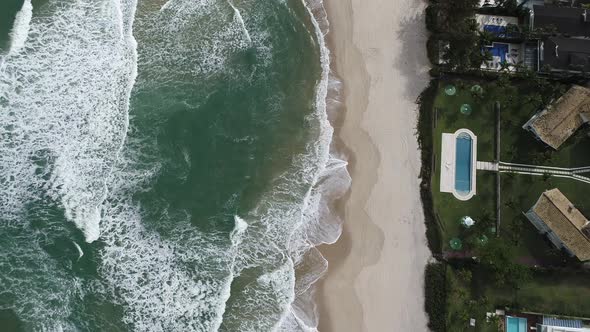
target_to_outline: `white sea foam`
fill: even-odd
[[[350,181],[345,168],[346,162],[330,157],[329,150],[333,130],[327,119],[326,98],[329,87],[329,56],[325,47],[319,23],[315,21],[322,62],[322,79],[316,87],[316,110],[306,121],[317,130],[318,141],[308,143],[306,153],[295,156],[294,166],[276,179],[274,188],[263,197],[254,209],[234,218],[235,225],[230,235],[200,233],[190,223],[191,216],[169,208],[158,219],[159,225],[173,225],[164,236],[147,226],[145,210],[132,198],[135,192],[147,191],[160,167],[156,156],[139,155],[154,143],[130,138],[117,167],[109,179],[110,193],[103,210],[103,240],[106,248],[102,251],[100,273],[108,282],[112,296],[125,309],[123,321],[137,331],[192,330],[203,331],[311,331],[317,326],[317,315],[311,301],[312,285],[326,269],[326,262],[313,246],[335,241],[340,233],[340,220],[333,218],[326,222],[331,213],[330,201],[341,194]],[[239,19],[226,13],[229,7],[220,5],[221,1],[201,1],[171,0],[162,7],[139,4],[135,30],[140,41],[140,67],[149,69],[138,79],[137,88],[146,90],[175,81],[180,73],[190,79],[210,78],[227,70],[226,62],[234,53],[249,47],[255,48],[260,61],[271,61],[272,52],[266,52],[268,32],[250,29],[246,39],[245,26],[265,26],[242,8]],[[194,30],[208,24],[221,29],[200,31],[200,39],[195,39]],[[239,281],[232,290],[232,284],[238,277]]]
[[[341,234],[341,220],[331,211],[333,200],[341,196],[350,184],[350,178],[346,170],[347,162],[329,155],[333,131],[327,116],[327,90],[340,88],[338,83],[329,76],[329,54],[325,46],[322,28],[314,16],[312,20],[316,31],[320,50],[322,67],[322,78],[316,87],[315,111],[307,120],[312,127],[317,128],[317,140],[308,143],[305,153],[294,156],[292,167],[273,181],[273,188],[261,198],[257,206],[242,217],[248,221],[248,228],[244,235],[244,239],[237,249],[238,254],[234,260],[232,274],[239,277],[247,285],[231,293],[231,301],[225,303],[223,320],[220,331],[314,331],[317,327],[317,312],[312,299],[313,285],[327,268],[327,262],[314,247],[322,243],[333,243]],[[308,8],[311,14],[324,14],[321,4]],[[253,35],[254,47],[263,34],[258,31]],[[331,107],[337,103],[330,99]]]
[[[76,248],[78,252],[78,260],[84,256],[84,253],[81,248],[76,242],[72,241],[72,242]]]
[[[128,101],[135,74],[135,44],[131,35],[134,1],[87,0],[56,4],[51,2],[44,5],[45,14],[27,20],[29,7],[16,22],[13,46],[0,67],[0,114],[2,126],[0,130],[0,208],[5,219],[17,219],[26,202],[47,194],[63,206],[67,218],[75,223],[83,232],[89,243],[99,238],[100,207],[106,196],[105,180],[110,172],[126,134]]]
[[[233,4],[231,0],[227,0],[228,3],[232,8],[234,10],[235,16],[238,22],[242,27],[245,35],[248,42],[251,43],[252,41],[250,34],[248,31],[243,19],[241,13],[237,7]]]
[[[110,193],[103,210],[103,234],[101,238],[105,244],[101,257],[100,275],[107,281],[114,301],[124,308],[124,322],[136,331],[217,331],[222,323],[226,302],[231,295],[232,281],[239,270],[234,268],[240,245],[245,240],[249,227],[245,219],[235,215],[235,226],[228,239],[227,234],[212,233],[202,234],[190,223],[191,215],[170,207],[160,216],[159,225],[166,228],[166,236],[162,236],[158,231],[145,226],[151,222],[140,204],[132,199],[135,193],[149,190],[161,167],[157,152],[151,149],[155,145],[149,131],[137,132],[131,127],[131,134],[116,168],[109,179]],[[220,1],[201,1],[171,0],[161,8],[158,1],[139,2],[134,32],[140,42],[139,49],[141,74],[136,85],[137,94],[178,82],[180,76],[190,81],[215,74],[225,69],[224,64],[227,58],[247,45],[241,24],[227,14],[227,6],[220,6]],[[181,150],[184,163],[180,165],[179,178],[183,178],[191,162],[188,150]],[[193,34],[200,27],[209,25],[222,28],[207,30],[198,35]],[[154,114],[154,122],[169,114]]]
[[[14,54],[21,50],[24,46],[29,32],[31,19],[32,19],[33,8],[31,0],[25,0],[22,7],[20,11],[16,14],[14,24],[10,34],[11,43],[9,51],[9,54]]]
[[[338,98],[340,85],[339,81],[330,75],[330,54],[325,41],[325,36],[328,32],[329,26],[326,13],[321,0],[302,0],[308,11],[315,29],[316,36],[320,49],[320,59],[322,66],[322,81],[317,85],[316,98],[316,118],[320,125],[319,142],[309,147],[309,151],[314,151],[318,159],[319,168],[315,173],[310,190],[304,199],[301,226],[294,231],[291,238],[291,251],[299,265],[297,271],[302,271],[298,276],[294,291],[295,295],[291,307],[292,318],[283,319],[282,330],[317,331],[318,318],[316,306],[313,300],[313,285],[327,269],[328,263],[314,247],[321,244],[334,242],[340,237],[342,220],[331,210],[333,202],[342,196],[349,188],[351,180],[346,168],[347,164],[345,160],[336,157],[338,151],[331,151],[333,128],[328,119],[328,112],[336,112],[339,108]],[[328,93],[332,96],[337,100],[328,100]]]

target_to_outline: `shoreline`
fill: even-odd
[[[332,123],[335,130],[333,143],[347,155],[353,183],[351,189],[337,204],[339,215],[344,216],[344,225],[341,237],[336,243],[318,247],[330,264],[327,273],[317,284],[316,303],[319,308],[319,331],[367,331],[389,330],[393,326],[400,330],[427,331],[427,318],[424,309],[423,271],[430,256],[426,242],[423,209],[420,197],[420,152],[415,134],[418,107],[416,100],[429,81],[425,44],[427,39],[423,13],[426,4],[421,1],[407,0],[389,4],[361,3],[354,0],[323,0],[330,26],[326,41],[331,53],[331,69],[342,80],[344,87],[342,94],[345,112]]]

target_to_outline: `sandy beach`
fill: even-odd
[[[419,0],[324,0],[330,23],[329,46],[332,53],[332,68],[343,81],[346,111],[343,121],[336,126],[338,139],[349,156],[349,168],[353,181],[351,190],[343,205],[345,222],[342,236],[335,245],[321,247],[322,252],[329,261],[329,270],[318,287],[319,330],[323,332],[336,331],[427,331],[427,318],[423,308],[423,279],[424,267],[430,256],[426,243],[424,220],[419,194],[419,179],[420,159],[415,134],[417,110],[416,99],[428,82],[428,62],[425,51],[426,35],[423,13],[425,4]]]

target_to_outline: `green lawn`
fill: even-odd
[[[494,161],[495,120],[494,103],[499,100],[502,104],[501,119],[501,161],[563,167],[590,166],[590,140],[587,135],[587,130],[580,130],[557,151],[547,147],[529,132],[522,129],[522,125],[539,109],[540,101],[535,99],[533,95],[534,88],[523,83],[519,85],[501,85],[494,82],[483,82],[454,80],[439,83],[439,89],[434,101],[435,115],[433,135],[435,152],[432,185],[434,209],[442,229],[443,249],[449,250],[449,239],[462,235],[463,230],[459,223],[461,217],[468,215],[477,220],[495,215],[495,173],[481,171],[477,172],[477,195],[467,202],[458,201],[450,194],[440,192],[440,158],[442,133],[452,133],[461,128],[469,128],[478,138],[478,161]],[[586,193],[590,191],[590,185],[568,179],[524,175],[502,174],[501,179],[502,188],[501,199],[502,222],[500,233],[519,246],[519,254],[544,261],[560,258],[542,237],[537,234],[522,214],[532,206],[544,190],[559,188],[585,215],[590,216],[590,204],[586,198]],[[476,84],[482,86],[484,93],[480,96],[473,95],[469,89]],[[464,115],[459,111],[462,104],[470,104],[473,110],[470,115]],[[454,85],[457,91],[454,96],[445,95],[444,88],[449,85]]]
[[[501,177],[502,187],[502,215],[500,231],[503,238],[517,245],[519,255],[532,257],[542,263],[557,265],[563,260],[563,255],[555,249],[537,232],[529,221],[523,216],[523,212],[528,211],[535,203],[543,191],[554,188],[559,188],[586,216],[590,216],[587,196],[590,191],[590,184],[580,182],[562,178],[536,176],[504,173]]]
[[[434,149],[435,153],[432,183],[434,208],[442,230],[443,250],[449,249],[449,240],[454,237],[460,237],[462,230],[459,219],[464,216],[470,216],[476,220],[480,219],[486,215],[492,215],[494,210],[494,173],[477,172],[477,195],[468,201],[463,202],[456,199],[450,193],[440,193],[440,162],[442,133],[452,133],[461,128],[469,128],[478,138],[478,160],[492,160],[494,152],[494,119],[493,100],[474,98],[469,90],[470,86],[461,87],[457,84],[457,93],[453,96],[447,96],[444,92],[444,87],[450,83],[441,83],[434,103],[435,107]],[[473,107],[471,115],[464,115],[459,111],[462,104],[469,104]]]
[[[494,321],[486,322],[486,312],[494,312],[495,308],[494,304],[486,299],[476,295],[472,290],[471,280],[466,280],[462,277],[459,269],[448,266],[446,275],[448,292],[447,297],[447,331],[469,331],[492,332],[498,332],[498,324]],[[470,318],[476,319],[476,327],[470,327],[469,323]]]
[[[560,91],[560,86],[549,86],[556,91],[536,91],[532,83],[502,84],[497,82],[455,81],[439,82],[438,92],[434,101],[435,114],[433,135],[434,161],[431,187],[435,213],[440,225],[444,250],[450,250],[449,239],[456,237],[462,239],[467,250],[472,247],[468,240],[471,234],[460,225],[460,218],[468,214],[481,224],[483,219],[495,224],[495,172],[477,171],[477,195],[465,202],[457,200],[450,194],[440,192],[440,156],[442,133],[452,133],[461,128],[468,128],[478,136],[478,161],[494,161],[495,120],[494,103],[499,100],[502,104],[501,119],[501,160],[507,162],[566,167],[590,166],[590,140],[587,129],[580,130],[557,151],[547,147],[530,133],[522,129],[522,125],[540,108],[540,93],[548,100]],[[474,274],[471,280],[466,280],[458,268],[449,266],[447,270],[447,326],[449,331],[468,331],[469,317],[477,317],[478,325],[475,331],[497,331],[496,324],[483,324],[485,312],[500,306],[509,306],[516,309],[548,313],[587,316],[590,311],[590,287],[588,283],[590,275],[561,272],[556,275],[538,272],[517,291],[506,286],[495,286],[487,275],[480,273],[477,265],[464,267]],[[558,187],[586,216],[590,217],[589,184],[562,178],[502,173],[501,178],[501,220],[500,231],[501,239],[513,245],[515,259],[531,264],[565,265],[570,261],[563,253],[555,249],[543,238],[523,215],[537,200],[543,191]],[[482,85],[484,92],[482,96],[473,96],[469,88],[475,84]],[[473,111],[471,115],[461,114],[459,110],[462,104],[471,104]],[[450,84],[456,85],[457,93],[453,96],[447,96],[443,89]],[[487,226],[477,231],[488,230]]]
[[[537,113],[538,107],[534,104],[527,102],[528,98],[525,97],[521,98],[515,98],[508,103],[502,104],[501,119],[501,160],[507,162],[563,167],[573,167],[590,166],[590,142],[587,129],[582,129],[578,131],[571,137],[556,151],[546,145],[542,142],[536,139],[532,133],[525,131],[522,127],[533,115]],[[516,93],[523,94],[527,94],[527,88],[523,87]]]
[[[543,273],[536,273],[531,281],[525,284],[517,291],[502,289],[491,287],[487,288],[486,293],[487,298],[499,305],[503,305],[518,308],[523,311],[527,311],[552,314],[559,314],[571,316],[587,317],[590,316],[590,288],[587,283],[590,278],[589,273],[571,272],[561,272],[561,271],[553,274]]]

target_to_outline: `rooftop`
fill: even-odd
[[[557,32],[571,36],[590,36],[590,12],[588,12],[582,8],[548,6],[534,5],[533,10],[534,15],[532,25],[536,29],[548,29],[555,28]]]
[[[571,135],[590,119],[590,89],[574,85],[566,93],[546,109],[531,119],[525,126],[534,132],[543,142],[557,150]]]
[[[588,71],[590,68],[590,39],[581,38],[551,37],[542,42],[541,47],[541,65],[549,65],[551,69],[564,70]]]
[[[582,261],[590,260],[590,239],[583,233],[583,228],[587,225],[588,221],[558,189],[552,189],[543,193],[535,205],[532,210],[555,234],[567,247],[573,253]]]

